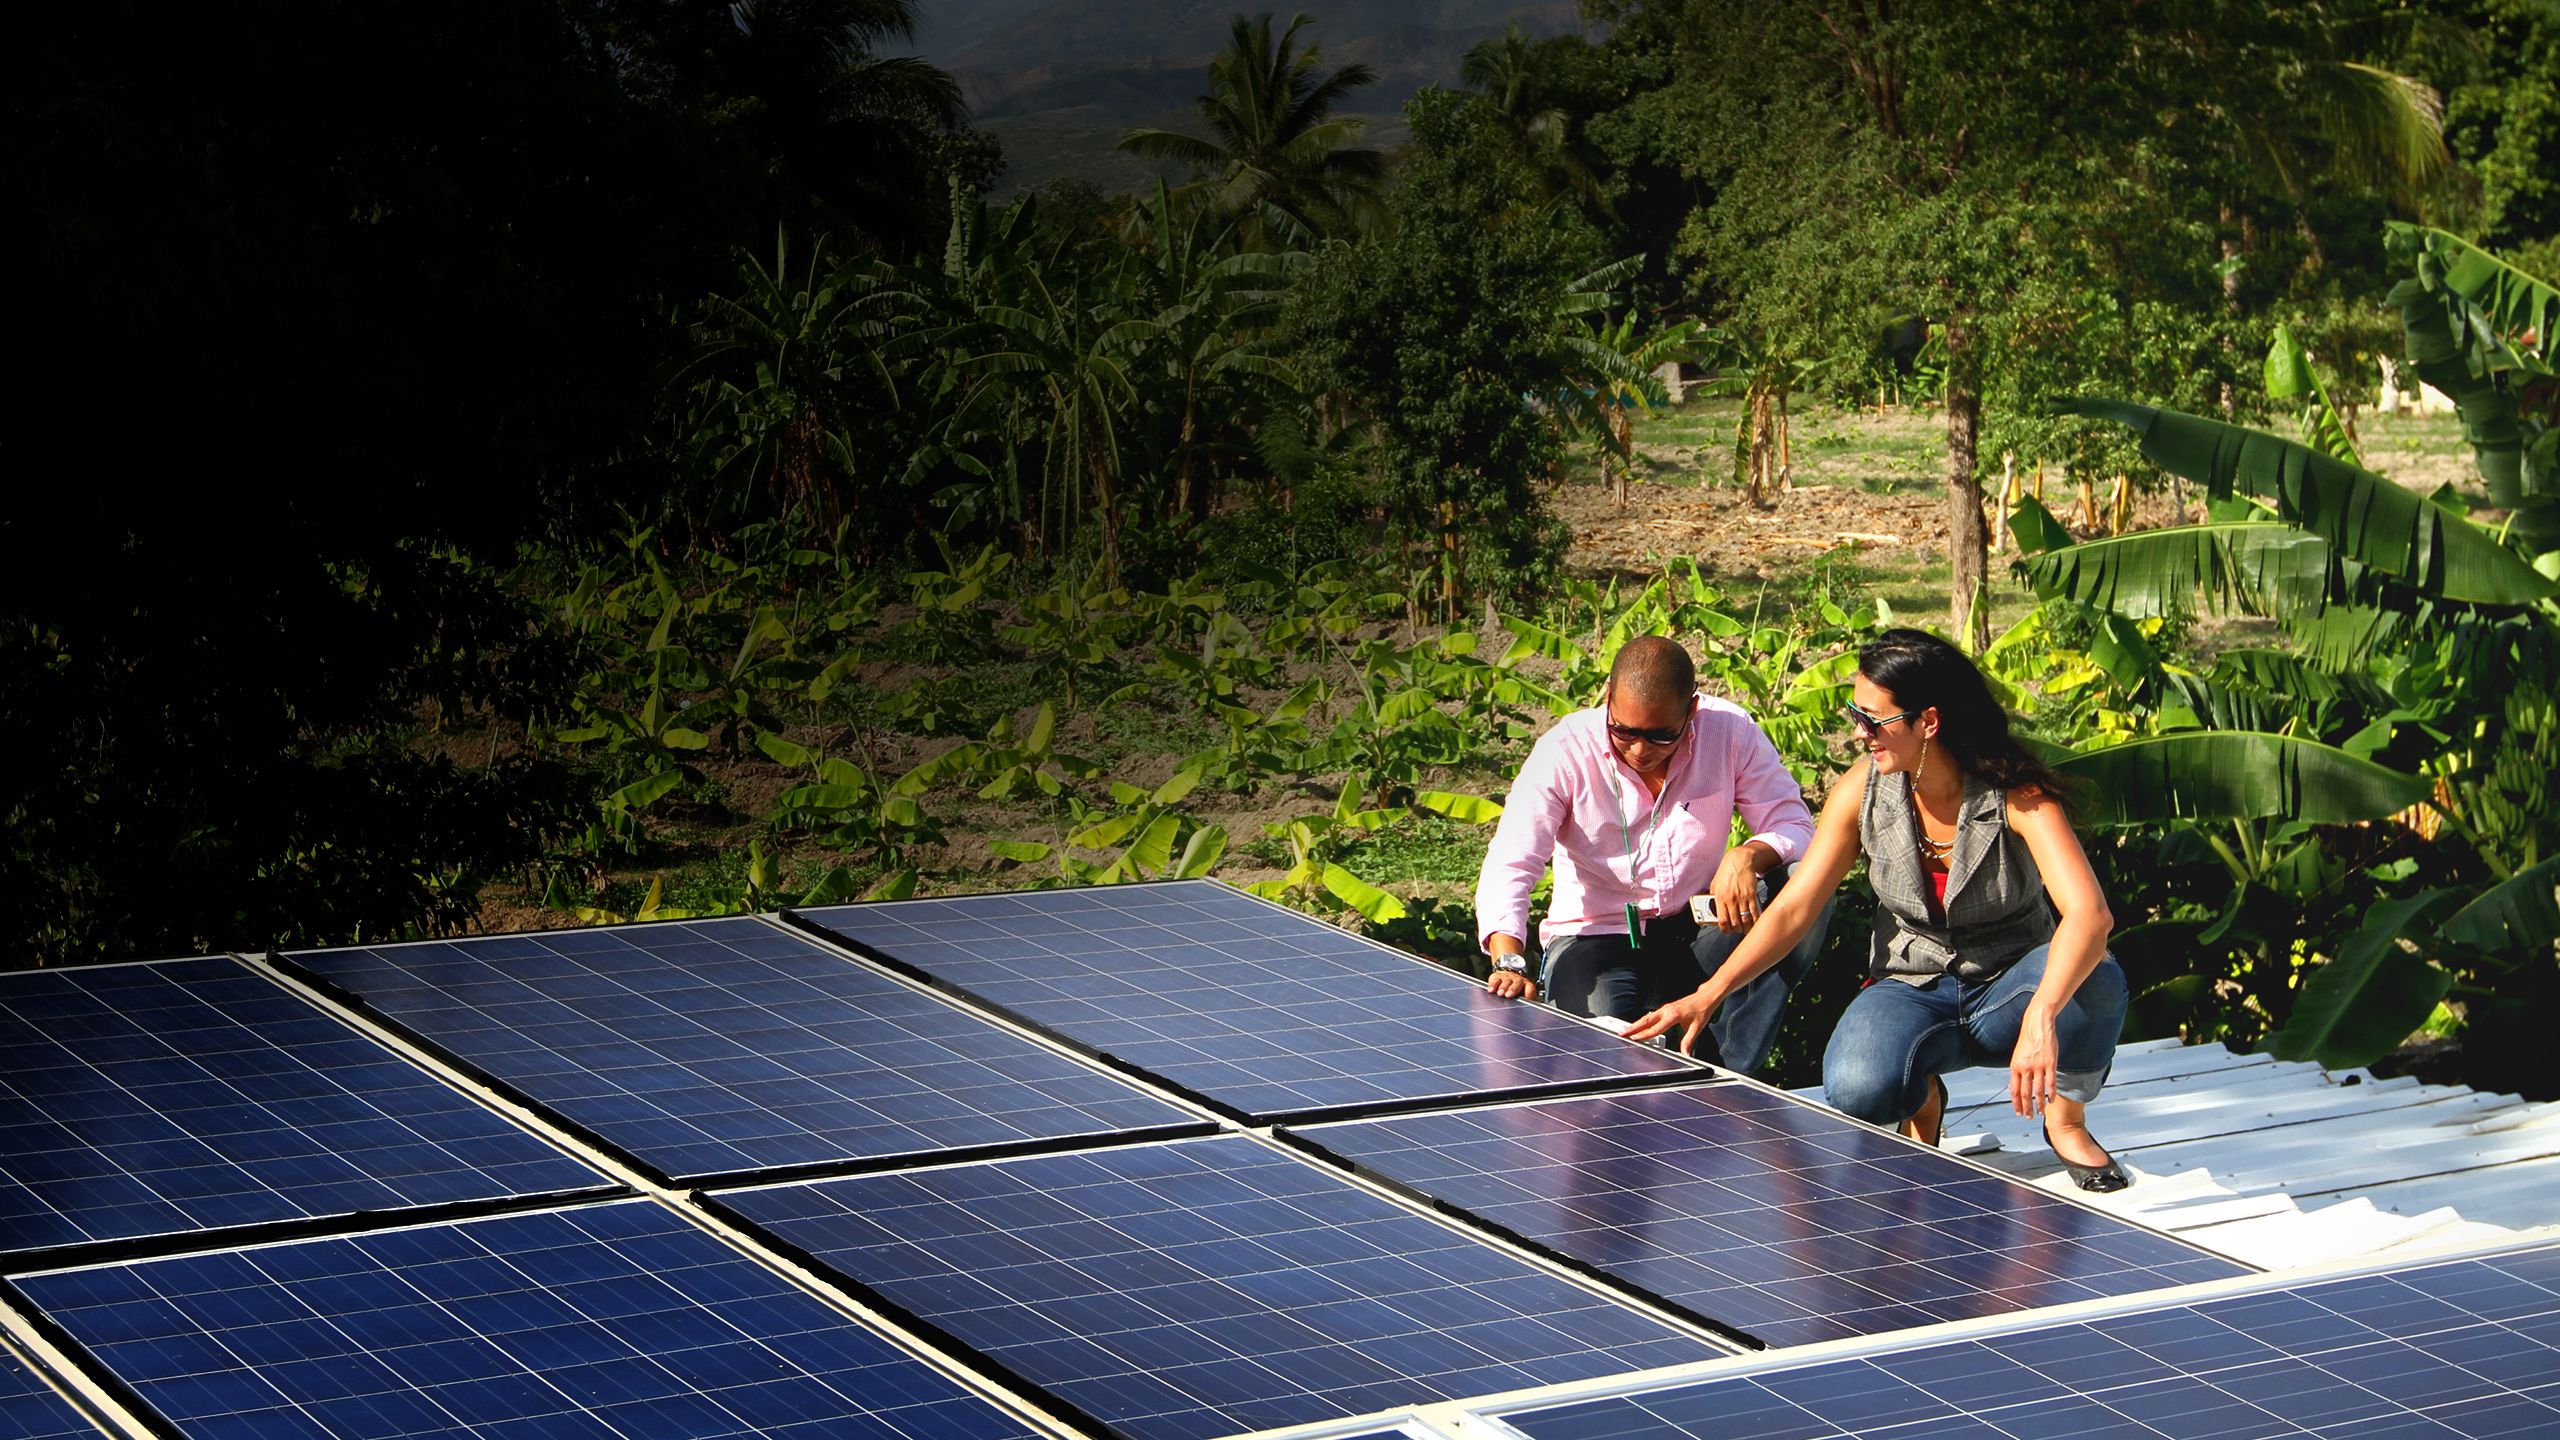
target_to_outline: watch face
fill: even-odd
[[[1519,974],[1525,974],[1527,970],[1527,963],[1524,956],[1503,956],[1495,958],[1494,967],[1497,971]]]

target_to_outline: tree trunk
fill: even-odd
[[[2006,518],[2015,500],[2015,483],[2014,452],[2004,451],[2002,458],[2002,480],[1990,527],[1990,553],[1996,555],[2004,551],[2007,527]]]
[[[1958,643],[1977,654],[1989,645],[1987,604],[1979,604],[1988,572],[1988,533],[1983,513],[1983,499],[1976,479],[1978,399],[1964,333],[1953,321],[1946,328],[1948,363],[1946,399],[1948,450],[1948,511],[1951,569],[1951,628]]]
[[[1776,394],[1775,413],[1777,474],[1774,489],[1781,495],[1792,488],[1792,471],[1790,425],[1788,406],[1788,391],[1783,384]]]
[[[1632,466],[1632,425],[1629,407],[1611,402],[1605,412],[1609,442],[1605,448],[1615,452],[1619,467],[1614,493],[1617,508],[1623,510],[1627,507],[1629,476]]]

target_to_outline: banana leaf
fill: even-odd
[[[2031,495],[2020,495],[2012,507],[2008,525],[2022,555],[2034,555],[2066,548],[2073,544],[2069,532],[2040,501]]]
[[[2424,1023],[2452,986],[2452,974],[2401,948],[2401,939],[2453,906],[2456,892],[2431,891],[2416,897],[2379,901],[2367,912],[2365,922],[2341,946],[2338,954],[2312,972],[2285,1027],[2268,1038],[2267,1049],[2281,1060],[2314,1060],[2333,1070],[2367,1065],[2387,1054]]]
[[[2560,935],[2560,856],[2523,870],[2505,881],[2482,892],[2446,921],[2444,932],[2447,937],[2484,950],[2507,953],[2536,953],[2548,960],[2554,940]]]
[[[1326,863],[1321,871],[1321,884],[1335,897],[1373,923],[1385,923],[1404,916],[1408,910],[1397,897],[1361,879],[1338,864]]]
[[[2485,530],[2448,514],[2388,480],[2277,436],[2161,408],[2107,399],[2085,398],[2061,403],[2062,412],[2123,423],[2140,434],[2142,451],[2155,465],[2207,486],[2215,496],[2237,491],[2275,496],[2282,518],[2324,539],[2338,556],[2360,562],[2422,593],[2481,605],[2525,605],[2560,594],[2560,585],[2537,573],[2528,562]]]
[[[2332,587],[2331,551],[2324,541],[2293,526],[2274,522],[2237,522],[2165,528],[2102,539],[2049,551],[2021,562],[2029,580],[2043,599],[2070,598],[2136,619],[2184,613],[2199,592],[2217,612],[2237,609],[2253,613],[2320,612]]]
[[[2270,398],[2303,400],[2301,422],[2317,450],[2350,465],[2362,467],[2363,461],[2340,416],[2299,341],[2286,325],[2278,324],[2263,369],[2264,385]]]
[[[1194,831],[1171,872],[1172,878],[1197,878],[1209,875],[1224,855],[1228,842],[1228,835],[1221,826],[1205,825]]]
[[[2560,287],[2522,270],[2447,231],[2399,222],[2386,222],[2386,232],[2395,256],[2422,251],[2437,261],[2438,282],[2482,312],[2494,334],[2535,337],[2518,358],[2539,362],[2540,372],[2548,375],[2560,361]]]
[[[2352,823],[2391,815],[2427,797],[2432,786],[2425,777],[2402,774],[2318,741],[2268,733],[2215,731],[2164,736],[2074,754],[2057,765],[2058,774],[2086,785],[2082,814],[2087,823],[2103,826],[2153,825],[2172,820],[2286,819],[2316,824]]]
[[[2279,730],[2298,715],[2296,702],[2291,699],[2233,687],[2185,672],[2164,669],[2161,673],[2168,696],[2194,716],[2201,727],[2217,731],[2264,732]]]
[[[2219,686],[2274,697],[2291,697],[2308,704],[2338,699],[2349,683],[2336,674],[2305,663],[2301,657],[2285,651],[2259,647],[2237,647],[2216,655],[2210,677]],[[2359,698],[2381,698],[2377,695]]]
[[[2453,399],[2492,504],[2515,511],[2511,532],[2537,553],[2560,546],[2560,508],[2552,503],[2560,484],[2546,447],[2534,445],[2520,414],[2513,372],[2551,374],[2554,321],[2560,321],[2560,291],[2441,231],[2394,226],[2394,240],[2413,241],[2415,277],[2396,283],[2387,299],[2400,310],[2411,366],[2420,379]],[[2539,344],[2521,355],[2501,337],[2535,332]]]
[[[1415,794],[1414,803],[1422,808],[1469,824],[1488,824],[1498,821],[1503,811],[1502,804],[1483,797],[1454,792],[1422,791]]]

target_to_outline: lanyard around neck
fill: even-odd
[[[1613,801],[1613,812],[1620,821],[1625,852],[1630,861],[1631,879],[1638,878],[1638,848],[1633,836],[1631,819],[1626,809],[1617,771],[1622,762],[1612,748],[1609,758],[1609,767],[1604,773]],[[1665,803],[1662,795],[1657,795],[1655,804],[1647,819],[1647,847],[1658,825]],[[1663,796],[1668,794],[1668,776],[1666,772]]]

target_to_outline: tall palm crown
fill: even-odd
[[[1312,19],[1298,14],[1275,39],[1271,14],[1233,18],[1228,46],[1209,62],[1209,91],[1195,101],[1212,138],[1156,129],[1130,129],[1119,147],[1147,159],[1189,166],[1202,177],[1184,189],[1183,199],[1248,219],[1248,228],[1338,233],[1375,230],[1384,216],[1380,193],[1386,169],[1382,152],[1359,146],[1365,122],[1330,114],[1346,95],[1376,79],[1373,68],[1358,62],[1325,73],[1315,46],[1297,49],[1299,33]]]
[[[634,81],[715,116],[741,139],[761,164],[783,220],[799,228],[829,232],[840,242],[867,240],[909,254],[926,242],[936,207],[916,198],[938,194],[939,141],[966,126],[966,111],[952,76],[916,58],[876,53],[913,38],[917,0],[730,0],[726,3],[650,0],[630,8],[637,21],[613,32],[612,40],[629,51]]]
[[[1550,101],[1548,80],[1538,47],[1516,22],[1501,36],[1480,41],[1461,57],[1461,83],[1487,97],[1511,133],[1514,149],[1538,168],[1545,193],[1550,196],[1571,190],[1604,214],[1614,214],[1593,174],[1569,144],[1569,120],[1564,110]]]

